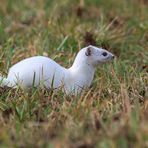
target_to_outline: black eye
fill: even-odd
[[[103,52],[102,54],[103,56],[107,56],[107,52]]]

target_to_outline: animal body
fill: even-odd
[[[41,85],[42,85],[47,88],[50,89],[51,87],[56,88],[62,87],[64,91],[68,94],[72,94],[76,95],[82,91],[84,89],[90,86],[92,81],[94,77],[95,70],[98,65],[102,63],[108,62],[114,58],[113,54],[104,49],[95,47],[96,46],[89,45],[89,46],[82,48],[77,54],[73,64],[70,68],[65,68],[61,66],[57,63],[51,59],[43,56],[37,56],[25,59],[17,63],[10,68],[8,74],[7,78],[0,77],[1,85],[4,86],[15,87],[18,85],[22,87],[23,88],[29,88],[33,86],[37,87]]]

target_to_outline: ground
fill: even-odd
[[[65,67],[69,67],[73,63],[74,57],[79,50],[83,47],[90,44],[105,48],[117,55],[114,61],[107,64],[98,66],[93,83],[89,89],[77,97],[71,96],[67,96],[60,91],[56,92],[52,90],[38,89],[33,88],[29,91],[25,91],[20,89],[0,88],[0,147],[38,147],[91,148],[95,147],[104,148],[126,148],[130,147],[137,148],[144,148],[148,147],[148,0],[142,0],[74,0],[76,1],[64,0],[60,1],[56,0],[1,0],[0,9],[0,71],[1,75],[6,76],[11,65],[27,57],[35,55],[41,55],[48,56]]]

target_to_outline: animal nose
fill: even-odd
[[[116,56],[112,55],[112,59],[116,58],[114,57]]]

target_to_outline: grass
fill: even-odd
[[[126,1],[112,0],[105,1],[103,0],[78,0],[74,1],[66,0],[61,1],[55,0],[42,0],[32,1],[26,0],[22,1],[14,0],[2,0],[0,7],[0,71],[2,75],[6,75],[10,66],[23,59],[35,55],[44,55],[50,57],[62,65],[68,67],[72,64],[75,55],[81,47],[91,44],[106,48],[116,55],[114,62],[98,67],[93,83],[90,89],[77,97],[67,96],[60,91],[56,92],[37,89],[34,89],[29,92],[19,89],[0,88],[0,147],[66,147],[79,148],[88,147],[111,148],[126,148],[131,147],[144,148],[148,147],[148,53],[148,4],[146,0],[124,0]]]

